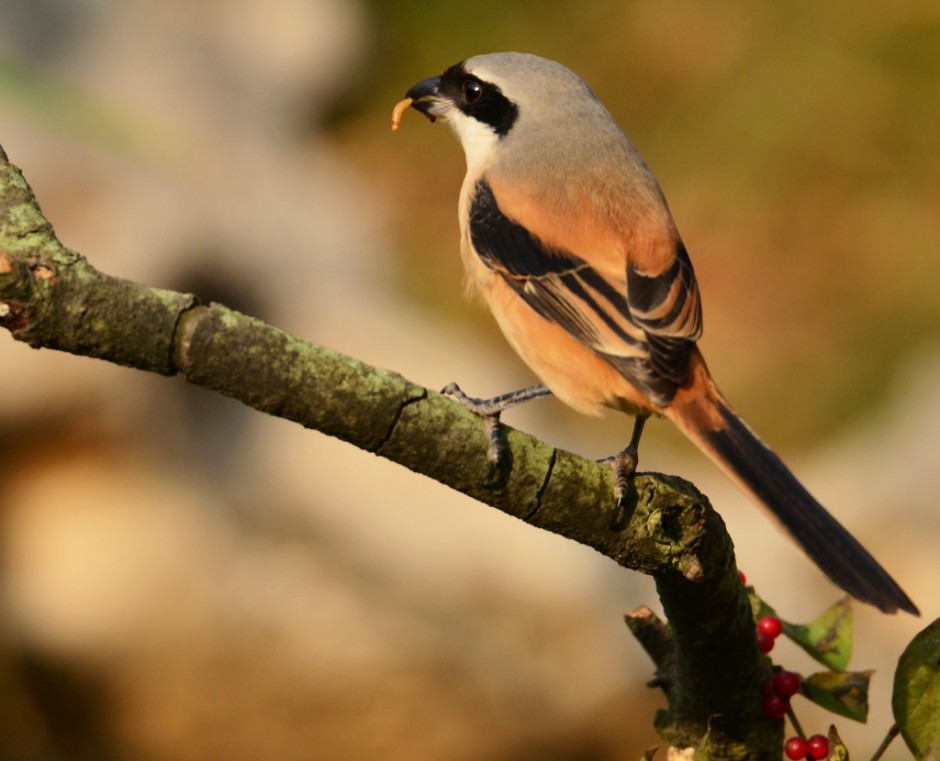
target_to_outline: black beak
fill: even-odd
[[[411,98],[413,102],[412,107],[433,119],[435,115],[432,111],[435,105],[441,98],[441,94],[440,90],[441,80],[441,76],[434,76],[422,80],[411,87],[406,94],[406,98]]]

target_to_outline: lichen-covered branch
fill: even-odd
[[[219,304],[202,305],[191,295],[152,288],[101,273],[83,257],[60,244],[22,176],[0,149],[0,326],[36,349],[55,349],[166,375],[181,374],[187,381],[237,399],[259,411],[292,420],[399,463],[526,522],[592,547],[623,566],[654,576],[670,626],[660,628],[654,659],[671,706],[657,724],[665,739],[679,745],[697,744],[708,733],[713,752],[733,758],[761,757],[780,747],[780,725],[759,715],[758,684],[768,666],[757,654],[748,603],[735,571],[732,545],[721,520],[694,486],[675,477],[639,473],[632,481],[632,500],[625,514],[615,515],[610,468],[551,446],[519,431],[503,427],[507,456],[497,477],[490,479],[486,436],[478,418],[462,406],[403,377],[301,339]]]

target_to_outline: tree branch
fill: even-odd
[[[769,672],[769,661],[758,656],[750,610],[734,564],[733,547],[720,518],[692,484],[671,476],[638,473],[632,480],[632,502],[624,515],[615,515],[610,469],[503,426],[507,458],[495,481],[488,481],[487,440],[479,418],[454,401],[398,375],[306,341],[219,304],[201,305],[194,296],[144,286],[99,272],[80,255],[62,246],[41,212],[28,185],[0,148],[0,325],[34,348],[55,349],[165,375],[181,374],[189,382],[239,400],[261,412],[292,420],[394,461],[532,525],[589,545],[624,567],[653,575],[671,627],[657,626],[656,648],[649,648],[671,707],[656,720],[661,734],[674,745],[697,745],[707,733],[712,751],[734,759],[779,754],[782,724],[761,717],[757,687]]]

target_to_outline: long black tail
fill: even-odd
[[[688,437],[748,494],[771,511],[797,543],[830,579],[854,598],[873,605],[889,614],[901,609],[919,616],[918,609],[896,582],[844,527],[806,490],[780,459],[727,404],[710,382],[708,391],[687,396],[682,402],[666,412]]]

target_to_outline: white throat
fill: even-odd
[[[467,164],[468,174],[474,174],[487,162],[491,159],[500,138],[490,126],[466,115],[457,109],[453,109],[446,116],[446,120],[457,136],[464,150]]]

